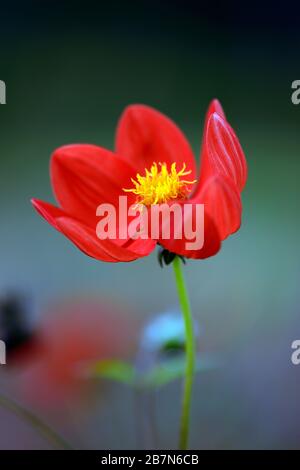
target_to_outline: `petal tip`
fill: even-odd
[[[30,202],[35,209],[38,210],[40,206],[40,200],[36,198],[32,198],[31,197]]]
[[[226,119],[226,117],[222,106],[220,102],[217,98],[214,98],[211,102],[209,106],[209,114],[217,113],[218,115],[224,119]]]

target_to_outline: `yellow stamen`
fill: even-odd
[[[137,203],[147,206],[155,204],[165,203],[173,199],[185,199],[190,191],[187,185],[193,185],[196,181],[189,181],[181,178],[191,173],[191,170],[187,172],[185,163],[180,171],[176,171],[176,162],[172,163],[170,171],[168,169],[166,163],[159,163],[159,168],[157,163],[153,163],[150,170],[146,169],[144,177],[137,173],[136,179],[131,179],[134,187],[130,189],[122,189],[126,192],[131,192],[137,196]]]

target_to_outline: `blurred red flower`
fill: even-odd
[[[118,306],[101,301],[93,300],[74,299],[51,308],[42,321],[40,327],[36,329],[35,335],[38,339],[40,346],[26,361],[21,361],[21,371],[15,377],[16,385],[22,398],[35,405],[39,405],[43,408],[60,408],[76,400],[84,397],[93,389],[91,380],[88,380],[84,372],[90,361],[129,357],[133,353],[135,344],[133,322],[123,309]]]
[[[51,179],[54,192],[60,208],[34,198],[32,202],[37,211],[54,227],[68,238],[86,254],[97,259],[110,262],[131,261],[150,254],[158,243],[170,252],[191,258],[206,258],[217,253],[223,240],[236,231],[240,227],[242,210],[240,194],[245,184],[247,176],[246,160],[236,135],[230,126],[218,101],[214,100],[209,107],[205,123],[201,157],[201,166],[197,184],[196,161],[190,146],[180,129],[168,118],[152,108],[142,105],[130,105],[122,115],[117,129],[115,153],[100,147],[85,144],[64,146],[55,151],[51,160]],[[205,224],[204,243],[202,249],[186,249],[186,239],[184,235],[181,239],[134,239],[129,237],[125,240],[121,238],[100,240],[96,234],[96,208],[102,203],[109,203],[118,208],[119,195],[128,194],[128,203],[142,202],[146,205],[158,204],[162,202],[184,204],[187,200],[191,204],[204,204],[205,210],[204,220]],[[182,212],[183,224],[185,216]]]

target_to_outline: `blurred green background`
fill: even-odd
[[[1,2],[0,59],[0,78],[7,84],[7,105],[0,107],[0,288],[30,292],[39,316],[51,300],[78,294],[110,297],[131,309],[138,329],[146,318],[177,305],[172,269],[159,269],[155,254],[133,263],[115,265],[102,263],[86,257],[36,215],[29,202],[32,196],[53,202],[48,169],[50,153],[65,143],[90,142],[112,149],[117,120],[124,107],[131,103],[144,103],[157,108],[174,119],[188,137],[198,158],[205,112],[210,100],[216,96],[222,103],[228,119],[238,134],[249,164],[249,177],[244,196],[243,224],[239,232],[225,242],[218,256],[204,261],[189,261],[185,269],[193,310],[201,329],[201,350],[217,354],[222,360],[222,367],[197,377],[194,393],[191,448],[299,448],[300,369],[291,364],[291,342],[300,337],[299,177],[300,173],[300,107],[291,103],[291,82],[299,78],[300,34],[296,18],[299,6],[217,2],[206,6],[190,1],[127,1],[98,2],[34,1]],[[134,393],[115,384],[105,402],[80,424],[80,432],[85,435],[85,447],[100,448],[134,448],[136,444],[132,412]],[[181,384],[175,383],[161,390],[157,396],[159,447],[175,447]],[[43,448],[44,443],[26,431],[18,421],[6,414],[0,425],[0,448]],[[5,383],[4,366],[0,371]]]

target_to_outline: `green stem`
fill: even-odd
[[[71,450],[71,446],[60,436],[46,424],[37,417],[32,413],[23,407],[13,400],[1,394],[0,397],[0,406],[8,410],[32,426],[36,431],[44,436],[50,444],[59,449]]]
[[[178,295],[181,308],[184,319],[186,342],[185,340],[186,348],[186,360],[185,379],[181,414],[179,448],[185,451],[188,447],[188,440],[190,417],[190,413],[191,401],[193,378],[195,366],[195,342],[194,337],[193,322],[189,299],[181,265],[181,260],[177,255],[173,262],[175,276]]]

